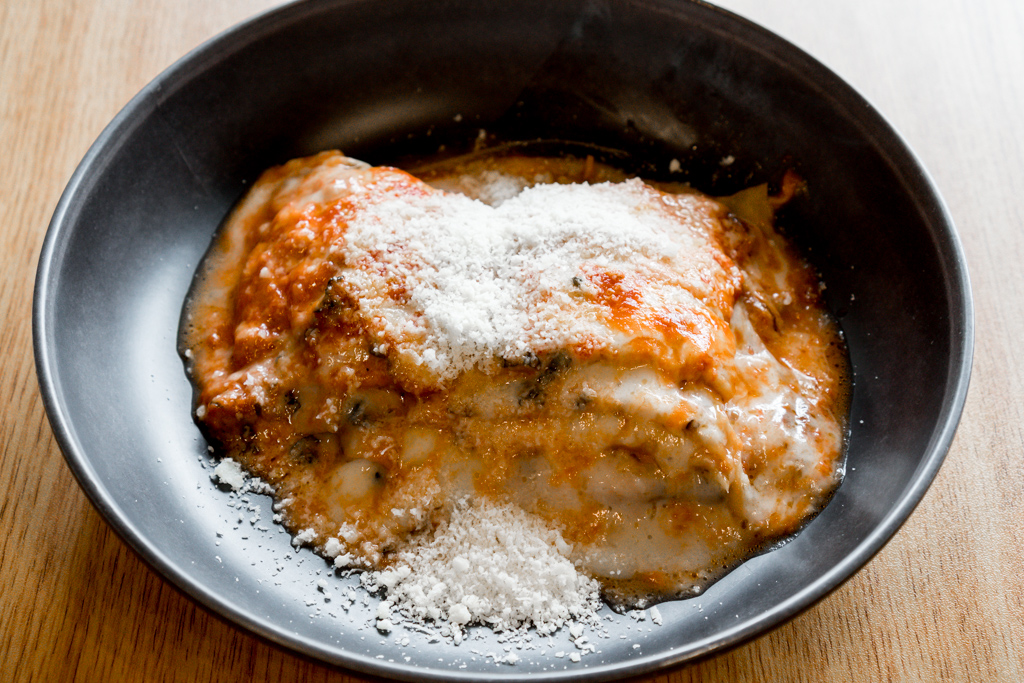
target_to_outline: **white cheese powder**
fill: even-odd
[[[420,197],[401,196],[366,207],[348,224],[342,254],[349,267],[344,276],[377,343],[394,345],[400,362],[423,366],[443,380],[475,366],[485,367],[496,358],[518,358],[608,335],[597,308],[579,297],[587,282],[584,269],[633,270],[642,262],[661,268],[679,259],[698,259],[707,240],[694,229],[681,229],[678,213],[686,209],[635,179],[619,184],[537,185],[493,207],[457,194],[434,193]],[[404,292],[398,300],[390,294],[396,287]]]
[[[246,482],[247,476],[243,471],[239,463],[230,458],[223,458],[213,471],[211,478],[219,483],[229,486],[233,490],[237,491],[243,488]]]
[[[456,505],[449,522],[397,554],[396,561],[387,569],[364,573],[361,581],[370,591],[385,590],[385,609],[377,614],[386,627],[392,627],[398,614],[418,624],[428,620],[448,626],[456,643],[462,640],[462,629],[471,624],[484,624],[501,633],[534,626],[540,634],[550,634],[569,622],[594,619],[601,606],[598,583],[577,570],[568,558],[571,548],[558,532],[546,527],[542,521],[514,506],[465,500]]]

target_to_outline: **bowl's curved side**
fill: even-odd
[[[37,268],[33,323],[37,372],[46,411],[70,468],[97,509],[143,560],[204,606],[276,644],[360,672],[410,680],[586,676],[599,680],[649,672],[734,646],[788,619],[842,583],[884,545],[921,499],[949,448],[966,397],[973,347],[973,312],[964,256],[947,210],[925,170],[892,127],[855,91],[803,51],[745,20],[700,2],[571,0],[562,3],[449,0],[440,3],[339,1],[294,3],[252,19],[197,48],[154,80],[118,114],[82,160],[55,209]],[[696,187],[723,193],[794,167],[810,182],[810,192],[785,212],[784,225],[824,275],[827,303],[839,316],[851,350],[855,376],[848,477],[828,508],[794,541],[743,566],[710,590],[737,617],[706,624],[685,601],[663,607],[667,625],[638,652],[613,649],[584,670],[551,671],[543,661],[500,672],[474,663],[465,670],[435,665],[439,649],[423,648],[409,664],[389,662],[355,635],[335,638],[324,627],[283,625],[304,610],[270,605],[253,580],[239,588],[212,560],[204,504],[215,494],[203,466],[204,445],[189,417],[191,393],[175,351],[179,307],[213,230],[250,181],[266,166],[330,146],[376,161],[474,136],[479,127],[509,138],[560,137],[622,148],[645,160],[637,168],[648,175],[665,174],[670,159],[680,159]],[[178,496],[183,481],[199,491],[184,502]],[[232,568],[247,571],[247,557]]]

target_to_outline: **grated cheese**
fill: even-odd
[[[661,195],[637,179],[615,184],[537,185],[493,207],[457,194],[434,193],[413,197],[402,195],[365,207],[347,227],[342,255],[352,269],[346,271],[346,283],[378,343],[397,345],[397,361],[425,367],[443,381],[473,367],[488,368],[496,358],[514,359],[572,345],[611,345],[599,306],[577,295],[587,284],[586,269],[636,271],[639,262],[660,269],[682,258],[711,270],[718,264],[703,262],[707,238],[695,230],[681,230],[678,212],[687,210],[681,206],[666,207]],[[389,294],[397,285],[406,293],[399,302]]]
[[[243,471],[240,464],[231,458],[227,457],[221,460],[212,473],[211,478],[215,481],[225,485],[236,491],[242,489],[246,482],[247,476]]]
[[[546,527],[540,519],[516,507],[480,500],[463,500],[456,505],[450,520],[431,536],[418,540],[397,554],[396,562],[388,569],[363,573],[362,582],[370,591],[385,590],[386,598],[378,612],[378,628],[389,629],[395,624],[396,612],[416,624],[429,620],[448,626],[456,643],[461,640],[464,627],[481,623],[501,632],[536,627],[538,634],[551,634],[567,623],[593,619],[601,605],[598,582],[579,572],[568,558],[571,549],[558,532]]]

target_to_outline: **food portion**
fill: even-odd
[[[635,606],[698,591],[737,561],[794,532],[821,508],[840,481],[847,395],[845,351],[836,327],[819,303],[820,284],[772,227],[772,212],[798,188],[798,178],[788,174],[776,196],[763,185],[719,201],[680,186],[649,184],[589,160],[486,155],[425,166],[412,175],[328,152],[268,170],[220,230],[187,304],[183,341],[196,394],[195,419],[214,448],[273,486],[285,524],[339,566],[385,571],[472,501],[524,511],[552,534],[544,537],[579,570],[599,581],[612,605]]]

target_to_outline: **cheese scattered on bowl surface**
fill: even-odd
[[[233,490],[240,490],[244,485],[246,480],[246,476],[240,464],[231,458],[223,458],[214,470],[211,477],[216,481],[229,487]]]
[[[397,553],[388,569],[363,573],[363,584],[372,591],[383,589],[388,606],[413,622],[431,621],[449,625],[454,635],[470,625],[482,624],[503,632],[534,626],[539,634],[550,634],[569,622],[593,618],[601,605],[598,583],[577,570],[568,557],[571,548],[557,531],[548,528],[541,520],[512,505],[463,500],[456,504],[449,520],[432,533],[419,538]],[[380,613],[382,620],[394,616]]]

